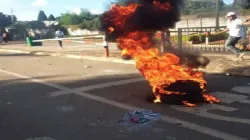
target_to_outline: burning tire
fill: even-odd
[[[195,103],[201,103],[205,102],[205,100],[203,96],[204,90],[200,88],[200,84],[198,82],[192,81],[178,81],[174,83],[163,89],[167,90],[165,91],[173,92],[173,94],[162,94],[158,92],[155,93],[155,95],[152,95],[147,98],[148,101],[153,103],[157,96],[160,96],[161,100],[162,103],[166,104],[170,104],[179,105],[184,104],[184,102]],[[182,93],[180,94],[174,94],[177,92]]]

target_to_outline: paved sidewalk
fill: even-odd
[[[110,44],[109,49],[110,57],[105,57],[105,52],[103,46],[97,44],[93,44],[89,43],[89,44],[64,43],[64,47],[63,49],[58,46],[57,42],[49,42],[49,44],[44,44],[44,46],[39,47],[29,47],[24,44],[16,44],[4,45],[0,45],[0,52],[22,53],[38,55],[46,55],[64,57],[78,59],[85,59],[106,62],[110,62],[128,64],[135,64],[133,60],[122,60],[120,56],[121,56],[121,51],[117,49],[116,44]],[[202,55],[209,57],[211,61],[209,65],[205,68],[199,70],[209,73],[225,74],[230,75],[246,76],[250,76],[250,57],[249,52],[245,55],[243,60],[236,60],[232,54],[233,53],[224,52],[222,53],[203,53]]]
[[[244,59],[240,60],[235,59],[235,56],[231,55],[224,55],[218,56],[206,54],[210,59],[211,61],[209,65],[204,69],[202,70],[208,73],[212,73],[225,74],[229,76],[229,75],[244,76],[250,76],[250,57],[248,53],[245,57],[244,55]]]

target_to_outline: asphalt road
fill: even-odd
[[[210,93],[218,97],[223,102],[216,104],[200,104],[195,108],[190,108],[183,106],[160,104],[153,104],[146,101],[146,97],[153,92],[147,83],[136,70],[134,65],[76,59],[72,59],[47,56],[37,56],[22,54],[8,54],[0,53],[0,140],[79,140],[88,139],[95,140],[106,139],[137,140],[141,138],[148,140],[220,140],[245,140],[250,139],[250,115],[249,110],[250,80],[246,77],[239,77],[220,75],[214,75],[206,74],[205,77],[208,83],[208,89]],[[151,110],[162,114],[161,120],[156,121],[142,125],[121,125],[119,121],[123,118],[126,113],[132,110],[139,110],[141,109]]]

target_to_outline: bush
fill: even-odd
[[[192,34],[194,35],[190,35],[188,39],[189,42],[190,40],[193,44],[197,44],[205,42],[206,35],[204,34]]]
[[[188,41],[190,41],[194,44],[204,43],[206,39],[206,34],[202,33],[200,34],[194,34],[189,36]],[[215,41],[224,40],[227,38],[228,38],[228,34],[226,33],[222,33],[220,34],[212,34],[208,35],[209,39],[209,42]]]
[[[209,37],[209,41],[214,41],[223,40],[227,39],[229,35],[227,34],[229,33],[220,33],[222,34],[210,35]]]

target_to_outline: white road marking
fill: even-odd
[[[203,107],[190,108],[186,108],[177,106],[171,106],[172,108],[182,112],[184,112],[195,115],[204,117],[209,118],[215,120],[225,121],[232,122],[247,124],[250,124],[250,120],[248,119],[232,117],[224,116],[216,114],[210,113],[208,111],[213,109],[211,109]],[[213,108],[216,110],[220,110],[220,108]]]
[[[123,71],[111,69],[105,69],[103,70],[102,71],[102,72],[109,73],[121,73]]]
[[[79,88],[71,89],[59,91],[53,92],[49,94],[52,96],[59,96],[72,93],[84,91],[88,91],[96,89],[104,88],[114,86],[122,85],[126,84],[133,83],[141,81],[143,81],[146,79],[142,78],[137,78],[133,79],[123,80],[120,81],[110,82],[94,85],[81,87]]]
[[[222,101],[220,102],[227,103],[233,103],[235,102],[248,103],[250,102],[250,100],[246,99],[250,96],[242,95],[240,95],[231,93],[223,92],[213,92],[209,94],[216,96],[214,97],[216,97]]]
[[[22,50],[23,51],[19,50],[12,50],[0,49],[1,52],[14,53],[20,54],[21,53],[26,54],[30,54],[30,51],[26,51]]]
[[[223,140],[247,140],[247,138],[244,138],[240,137],[227,133],[223,132],[213,129],[199,125],[186,121],[174,118],[169,116],[163,115],[162,118],[166,123],[175,124],[182,124],[178,126],[205,134],[213,137],[222,139]],[[98,96],[92,95],[88,93],[82,92],[76,92],[75,94],[79,95],[92,100],[96,101],[119,108],[126,110],[145,110],[145,109],[129,105],[125,104],[115,101],[111,100]],[[32,81],[33,82],[37,82],[47,86],[55,88],[56,87],[59,89],[63,90],[68,89],[68,88],[58,85],[52,84],[48,84],[41,80],[15,73],[4,70],[0,70],[0,72],[14,76]],[[96,86],[91,86],[94,87]]]
[[[204,117],[216,120],[226,121],[240,123],[246,124],[250,124],[250,120],[248,119],[232,117],[224,116],[216,114],[210,113],[207,111],[212,110],[220,110],[224,111],[229,112],[237,111],[239,109],[215,104],[211,104],[202,107],[190,108],[185,108],[177,106],[171,106],[172,108],[177,110],[195,115]],[[250,100],[247,99],[245,99],[249,97],[244,95],[240,95],[224,92],[212,92],[210,94],[215,96],[220,99],[222,103],[227,103],[229,104],[235,102],[248,103],[249,105],[250,101]]]
[[[25,140],[55,140],[55,139],[48,137],[37,137],[35,138],[30,138]]]
[[[71,41],[73,42],[85,44],[87,42],[83,41]]]
[[[10,75],[21,78],[29,80],[33,82],[38,83],[51,87],[62,90],[69,90],[69,88],[55,84],[46,82],[42,80],[33,78],[31,77],[22,75],[8,71],[0,69],[0,72]]]
[[[238,86],[237,87],[233,87],[232,90],[240,93],[250,94],[250,87],[248,86],[241,86],[243,87]]]

